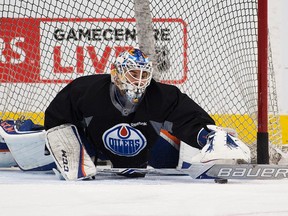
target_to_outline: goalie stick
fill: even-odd
[[[113,168],[106,166],[98,166],[97,169],[96,180],[98,174],[102,175],[111,174],[134,177],[144,177],[146,174],[151,175],[167,176],[172,175],[189,175],[193,179],[208,179],[221,180],[234,179],[257,180],[288,179],[288,165],[247,164],[230,165],[224,164],[205,164],[193,164],[188,168],[183,168],[179,169],[169,168],[159,169],[150,167],[146,168]],[[60,173],[56,169],[54,171],[58,178],[63,180]]]
[[[288,165],[273,165],[251,164],[228,165],[222,164],[192,164],[189,168],[185,169],[161,169],[149,168],[145,169],[137,168],[117,168],[97,167],[97,173],[107,174],[108,173],[112,173],[127,176],[130,174],[140,174],[163,175],[188,175],[194,179],[256,179],[260,180],[269,179],[283,179],[288,178]]]

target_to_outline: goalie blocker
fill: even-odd
[[[93,162],[90,157],[87,153],[82,142],[75,126],[71,124],[65,124],[49,129],[46,134],[46,143],[47,147],[55,161],[55,162],[60,173],[61,173],[65,180],[79,180],[89,178],[96,175],[96,168]]]

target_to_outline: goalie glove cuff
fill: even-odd
[[[202,128],[199,132],[197,136],[197,140],[198,144],[200,147],[204,147],[206,145],[207,141],[208,134],[212,131],[208,131],[206,127],[204,128]]]
[[[198,145],[201,147],[203,147],[207,144],[207,140],[208,136],[213,134],[218,131],[222,131],[226,132],[230,135],[234,137],[238,137],[238,136],[237,132],[233,129],[231,128],[227,128],[219,127],[215,125],[207,125],[201,129],[198,133],[197,138]]]

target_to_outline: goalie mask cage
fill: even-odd
[[[43,124],[43,118],[45,109],[59,90],[76,77],[91,74],[109,73],[110,65],[116,55],[131,46],[139,46],[157,63],[155,77],[162,82],[175,85],[201,105],[214,119],[219,126],[235,128],[241,139],[256,152],[256,147],[258,127],[258,107],[264,107],[262,103],[258,105],[258,78],[257,74],[258,64],[258,46],[257,42],[258,34],[267,34],[258,30],[258,4],[266,1],[246,0],[212,0],[208,1],[196,0],[178,1],[174,0],[166,1],[159,0],[143,1],[114,0],[96,1],[46,1],[42,0],[38,1],[27,0],[19,1],[9,1],[3,0],[0,6],[0,101],[0,113],[1,119],[16,119],[22,117],[31,119],[36,123]],[[268,53],[268,78],[269,85],[267,110],[263,109],[268,117],[269,142],[273,145],[281,146],[282,136],[278,111],[275,81],[270,48],[263,47]]]

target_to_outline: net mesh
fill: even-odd
[[[36,123],[43,124],[44,110],[56,94],[69,82],[77,77],[90,74],[109,73],[110,65],[116,55],[131,46],[138,46],[138,40],[133,1],[122,0],[96,1],[38,1],[26,0],[13,2],[5,0],[0,6],[0,58],[0,113],[2,119],[23,117],[32,119]],[[178,86],[181,90],[192,98],[211,114],[219,126],[235,128],[243,141],[254,146],[256,142],[257,114],[257,0],[215,0],[209,1],[195,0],[171,1],[151,0],[150,5],[157,63],[160,81]],[[282,140],[278,108],[274,73],[271,55],[269,50],[269,126],[270,142],[274,145],[281,145]]]

